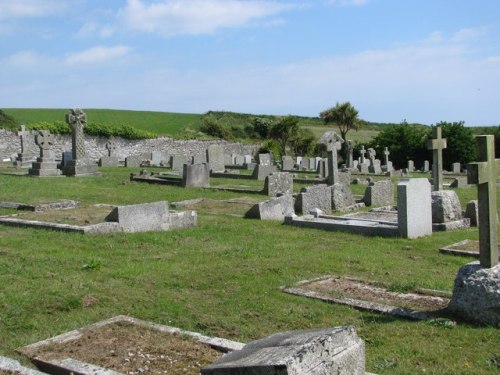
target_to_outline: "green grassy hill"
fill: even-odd
[[[89,122],[106,124],[111,125],[128,125],[143,130],[149,131],[159,135],[173,136],[178,137],[190,132],[195,132],[201,121],[202,114],[189,114],[162,112],[141,111],[98,109],[85,109]],[[48,122],[59,121],[64,121],[68,109],[2,109],[5,113],[15,118],[18,122],[27,124],[44,121]]]

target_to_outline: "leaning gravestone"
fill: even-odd
[[[491,325],[495,327],[500,327],[500,266],[498,262],[497,214],[496,187],[497,171],[500,165],[500,159],[495,160],[495,140],[493,135],[476,136],[479,162],[467,164],[468,183],[477,184],[479,208],[479,244],[480,248],[479,261],[468,264],[460,268],[456,278],[452,297],[448,309],[466,319],[477,323]]]
[[[364,342],[357,336],[354,327],[336,327],[325,329],[316,329],[278,333],[259,340],[253,341],[244,346],[241,350],[230,352],[214,363],[201,369],[201,375],[297,375],[316,374],[321,375],[325,374],[340,375],[365,375],[365,357]]]
[[[66,116],[66,121],[72,129],[72,148],[73,160],[67,164],[63,169],[63,173],[68,176],[98,175],[97,169],[97,165],[87,158],[83,128],[87,125],[87,117],[82,109],[71,109]]]
[[[339,211],[343,212],[354,206],[356,202],[353,195],[351,189],[345,184],[341,183],[337,183],[331,186],[332,204],[332,210]]]
[[[39,146],[40,150],[40,156],[37,161],[32,163],[32,167],[29,171],[29,175],[42,177],[43,176],[57,176],[61,175],[61,171],[57,168],[57,164],[54,160],[52,156],[52,150],[54,142],[53,135],[47,130],[41,130],[35,137],[35,143]]]
[[[442,132],[441,127],[433,127],[432,132],[433,138],[428,140],[427,147],[428,149],[433,151],[433,160],[432,171],[434,191],[442,190],[443,186],[443,176],[442,169],[443,167],[442,150],[447,148],[447,144],[446,139],[441,138]]]

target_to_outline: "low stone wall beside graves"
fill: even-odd
[[[229,143],[225,141],[220,141],[176,140],[166,137],[158,137],[160,138],[141,140],[128,140],[120,138],[114,138],[116,145],[115,153],[120,160],[124,160],[126,156],[135,155],[139,155],[156,151],[161,151],[171,155],[180,154],[192,157],[206,152],[209,145],[217,144],[222,146],[226,154],[253,154],[258,150],[258,145],[235,143]],[[0,129],[0,156],[3,160],[17,155],[21,149],[20,137],[13,132],[4,129]],[[86,152],[89,157],[97,161],[100,158],[109,154],[105,146],[109,138],[90,136],[85,136],[85,142]],[[71,135],[54,135],[54,151],[56,158],[60,159],[62,152],[72,149],[71,140]],[[30,131],[25,142],[25,153],[35,156],[39,156],[39,149],[34,140],[37,131]]]

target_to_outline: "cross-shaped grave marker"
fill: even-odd
[[[21,147],[21,154],[23,154],[25,150],[24,149],[26,137],[29,135],[29,131],[26,131],[26,127],[23,123],[22,125],[21,123],[20,128],[17,132],[16,135],[20,137]]]
[[[493,135],[482,135],[476,137],[477,146],[478,162],[471,163],[467,164],[468,184],[477,184],[478,193],[479,229],[480,253],[480,263],[483,268],[491,268],[498,264],[498,247],[497,224],[497,210],[496,187],[497,170],[500,166],[500,159],[495,159],[495,140]]]
[[[110,157],[114,156],[115,151],[117,147],[115,142],[113,142],[115,141],[111,139],[109,140],[108,140],[105,146],[108,151],[108,156]]]
[[[51,157],[50,152],[53,146],[54,140],[54,138],[50,131],[46,130],[40,130],[38,134],[35,137],[35,143],[39,146],[40,150],[40,158]]]
[[[327,184],[332,185],[338,182],[338,170],[337,151],[340,150],[344,141],[338,134],[334,133],[332,139],[327,145],[328,165],[328,175]]]
[[[427,143],[427,147],[429,150],[433,150],[433,165],[432,169],[434,190],[437,191],[442,190],[443,182],[442,165],[443,167],[442,150],[447,148],[447,144],[446,139],[442,139],[442,131],[441,127],[433,127],[432,132],[432,139],[429,139]]]
[[[389,157],[390,153],[388,149],[388,147],[385,147],[383,152],[385,161],[384,159],[384,161],[386,166],[389,164]]]
[[[364,164],[365,160],[365,157],[366,151],[364,147],[364,145],[362,145],[360,151],[359,151],[361,159],[360,158],[360,163],[363,164]]]
[[[87,123],[87,117],[83,110],[79,109],[71,109],[66,116],[66,121],[70,126],[72,130],[72,154],[74,160],[84,159],[86,154],[85,147],[83,130]]]

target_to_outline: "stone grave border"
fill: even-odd
[[[245,344],[223,338],[206,336],[196,332],[186,331],[179,328],[164,325],[146,321],[124,315],[120,315],[74,330],[17,349],[15,350],[23,355],[23,350],[37,349],[46,345],[71,341],[79,338],[83,332],[93,329],[120,322],[127,322],[138,326],[155,330],[167,333],[176,333],[189,336],[197,340],[201,343],[208,345],[213,348],[224,353],[242,349]],[[105,369],[98,366],[69,358],[61,360],[45,360],[37,358],[29,358],[37,367],[43,371],[47,371],[68,374],[72,373],[79,374],[87,374],[89,373],[103,375],[121,374],[114,371]]]
[[[346,305],[361,310],[376,312],[388,315],[414,320],[429,320],[436,319],[435,315],[415,310],[388,305],[347,297],[331,297],[318,292],[302,289],[301,286],[318,281],[326,280],[332,278],[342,278],[347,280],[359,282],[367,284],[365,280],[349,277],[330,275],[326,275],[297,282],[291,287],[283,286],[280,288],[284,293],[323,301],[329,303],[334,303]],[[452,296],[450,292],[426,289],[419,289],[418,291],[429,296],[445,300]],[[397,295],[406,296],[409,294],[399,293]],[[415,295],[415,293],[408,293],[411,295]]]
[[[37,212],[41,212],[53,210],[58,210],[73,209],[79,207],[79,202],[72,200],[59,200],[59,201],[48,203],[31,205],[22,203],[14,202],[0,202],[0,208],[14,209],[19,210],[23,210]]]
[[[7,371],[12,372],[19,375],[46,375],[46,374],[36,370],[22,366],[19,361],[14,360],[6,357],[0,356],[0,371]]]
[[[478,259],[479,259],[479,252],[476,252],[456,249],[456,247],[458,247],[466,244],[470,242],[476,242],[479,244],[479,240],[474,240],[466,239],[449,245],[447,245],[439,249],[440,252],[444,254],[449,254],[459,256],[467,256],[474,257]],[[500,243],[499,245],[499,250],[500,248]],[[500,254],[499,256],[499,261],[500,259]]]

